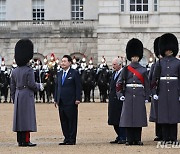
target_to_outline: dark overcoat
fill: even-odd
[[[131,87],[126,87],[125,90],[125,100],[123,104],[122,111],[120,119],[120,127],[146,127],[147,125],[147,118],[146,111],[145,100],[148,100],[149,96],[149,83],[147,74],[147,70],[146,68],[142,66],[137,62],[138,63],[131,63],[130,66],[137,70],[144,78],[144,88],[142,87],[133,88]],[[126,74],[126,84],[142,84],[140,80],[132,73],[126,69],[126,66],[122,71],[122,72],[117,82],[118,82],[121,84],[123,83],[123,79],[125,75]],[[127,72],[127,73],[125,73],[125,69]]]
[[[151,87],[150,85],[151,89],[151,103],[150,112],[149,121],[152,122],[157,122],[158,112],[157,113],[158,107],[158,100],[154,100],[153,98],[152,85],[153,87],[152,78],[155,66],[155,63],[153,63],[150,70],[149,74],[148,78],[149,76],[149,80]]]
[[[116,93],[116,83],[118,78],[120,74],[119,72],[118,76],[114,79],[114,77],[116,72],[115,71],[112,75],[111,81],[110,84],[109,101],[108,106],[108,124],[111,125],[119,125],[121,112],[122,108],[123,102],[118,99]]]
[[[35,106],[34,97],[34,92],[40,89],[40,85],[36,83],[35,82],[34,74],[33,69],[28,66],[20,66],[22,67],[18,67],[12,71],[11,82],[10,89],[11,87],[11,95],[14,105],[13,127],[13,129],[14,132],[21,131],[26,131],[35,132],[37,131],[36,120]]]
[[[160,64],[159,61],[156,63],[155,68],[153,75],[153,81],[156,81],[159,77],[159,68],[161,68],[160,78],[161,77],[177,77],[177,79],[169,80],[160,80],[159,86],[158,103],[158,109],[157,113],[158,113],[157,119],[157,123],[175,124],[180,122],[180,104],[179,100],[180,94],[180,60],[172,56],[168,57],[165,57],[160,60]],[[155,90],[154,93],[155,95]]]

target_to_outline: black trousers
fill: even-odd
[[[117,136],[116,140],[126,140],[126,131],[124,127],[119,127],[119,125],[113,125],[114,127],[115,133],[116,131]]]
[[[72,106],[67,106],[59,107],[59,113],[61,125],[62,130],[64,137],[65,137],[64,142],[69,142],[76,143],[77,127],[77,123],[78,111],[78,107],[74,105]]]
[[[30,132],[24,131],[18,131],[17,134],[17,141],[20,145],[22,143],[26,143],[30,142]]]
[[[177,124],[161,124],[162,126],[162,140],[165,141],[176,141],[177,139]]]
[[[155,133],[157,137],[162,139],[162,126],[161,125],[163,124],[155,123]]]
[[[139,141],[141,141],[141,139],[142,127],[126,127],[126,131],[127,139],[128,142]]]

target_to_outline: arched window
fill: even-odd
[[[73,53],[70,55],[71,57],[76,59],[76,62],[78,62],[78,64],[85,55],[79,52],[74,52],[76,53]]]
[[[83,20],[84,18],[83,3],[85,2],[82,0],[71,0],[71,16],[72,20]]]
[[[148,0],[130,0],[130,12],[147,12],[148,10]]]

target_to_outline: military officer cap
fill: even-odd
[[[154,52],[157,58],[159,58],[160,53],[159,52],[159,41],[160,37],[157,37],[154,41]]]
[[[135,56],[139,57],[139,61],[142,59],[143,55],[143,45],[141,41],[135,38],[134,38],[130,40],[129,40],[126,47],[126,55],[128,60],[131,61],[131,58]]]
[[[165,56],[165,52],[169,50],[171,50],[173,53],[174,58],[177,54],[179,50],[178,43],[178,41],[175,35],[171,33],[167,33],[163,34],[160,38],[159,43],[159,49],[160,53],[163,57]]]
[[[15,46],[15,60],[18,66],[25,66],[33,57],[33,42],[32,44],[31,40],[27,39],[22,39],[18,41]]]

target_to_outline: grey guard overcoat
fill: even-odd
[[[160,76],[163,77],[169,76],[170,77],[176,77],[179,79],[171,80],[160,80],[159,88],[158,109],[157,114],[158,112],[157,121],[159,123],[174,124],[180,122],[180,104],[179,100],[180,94],[180,60],[172,56],[168,57],[165,57],[160,60],[160,65],[158,60],[157,64],[156,62],[155,69],[153,75],[153,81],[156,81],[159,75],[159,66],[161,66],[161,72]],[[154,91],[154,95],[156,92],[157,91]]]
[[[158,112],[157,113],[158,107],[158,100],[154,100],[153,97],[153,93],[151,88],[151,103],[150,112],[149,121],[152,122],[157,122]],[[154,84],[152,82],[152,78],[155,66],[156,63],[153,63],[150,70],[149,75],[149,79],[150,85]]]
[[[115,79],[114,81],[115,71],[112,75],[111,81],[110,84],[109,101],[108,106],[108,124],[111,125],[119,125],[121,112],[122,108],[123,102],[118,99],[116,95],[116,84],[117,80],[120,75],[121,71]]]
[[[10,89],[11,87],[11,95],[14,105],[13,127],[13,129],[14,132],[21,131],[26,131],[35,132],[37,131],[36,120],[35,106],[34,97],[34,92],[40,89],[40,85],[36,83],[35,82],[33,69],[28,66],[21,66],[23,67],[18,67],[12,71],[11,82]]]
[[[126,87],[125,90],[125,100],[123,104],[121,116],[120,121],[120,127],[146,127],[147,125],[147,116],[146,111],[145,100],[148,100],[149,96],[149,82],[147,74],[147,69],[139,64],[138,62],[129,64],[140,73],[143,75],[144,79],[144,88],[139,88]],[[142,84],[141,82],[134,74],[127,70],[127,74],[126,72],[125,74],[125,68],[124,68],[117,82],[121,84],[123,83],[123,77],[126,74],[126,83],[129,84]],[[117,91],[117,96],[120,97],[121,93],[119,94]]]

